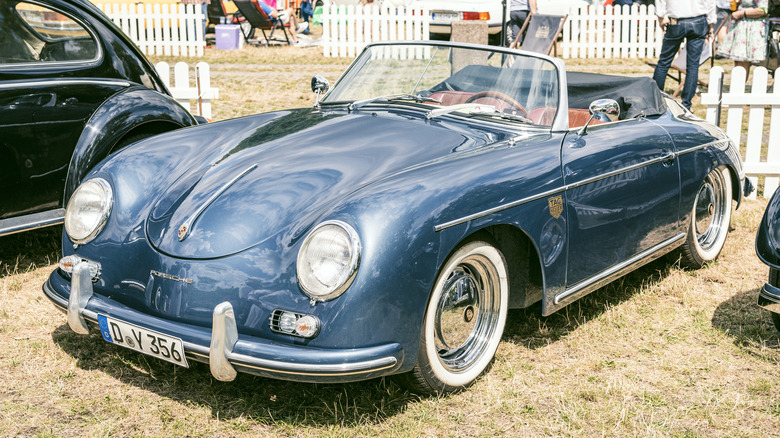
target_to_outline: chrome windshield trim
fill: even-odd
[[[617,276],[625,269],[632,267],[636,264],[641,262],[656,253],[674,244],[682,239],[686,238],[686,233],[681,233],[638,254],[631,258],[613,266],[571,287],[556,295],[553,300],[553,304],[558,305],[564,300],[578,293],[584,292],[592,286],[592,290],[603,285],[605,280],[611,281],[612,277]]]

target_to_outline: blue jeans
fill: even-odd
[[[678,24],[667,24],[658,62],[654,72],[653,78],[659,88],[663,90],[668,71],[683,41],[687,40],[687,59],[685,80],[681,96],[683,106],[690,109],[692,105],[691,101],[695,94],[698,81],[699,62],[709,27],[705,16],[678,19]]]

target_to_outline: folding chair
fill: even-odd
[[[211,29],[218,24],[236,24],[242,26],[242,34],[245,33],[245,37],[253,38],[254,34],[254,29],[248,24],[244,18],[235,12],[228,13],[222,0],[210,0],[207,9],[208,24]]]
[[[252,27],[252,33],[256,29],[261,29],[265,40],[265,44],[269,45],[273,37],[274,33],[277,29],[281,29],[284,35],[286,44],[291,44],[286,28],[289,27],[289,23],[283,24],[278,20],[274,20],[267,16],[256,0],[233,0],[240,13]],[[246,33],[244,35],[247,43],[249,39]],[[266,30],[270,30],[270,34],[266,35]],[[275,41],[283,42],[280,39]]]
[[[568,14],[564,16],[536,14],[530,13],[524,23],[510,48],[519,48],[523,50],[549,55],[552,50],[557,57],[557,48],[556,43],[558,36],[562,33]]]

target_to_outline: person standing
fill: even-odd
[[[722,44],[718,47],[718,55],[734,60],[735,67],[743,67],[749,75],[751,65],[765,62],[767,55],[767,35],[768,29],[766,17],[769,4],[768,0],[743,0],[737,10],[731,13],[732,21],[729,25],[727,32]]]
[[[653,78],[659,88],[663,91],[668,71],[682,43],[686,40],[686,48],[687,52],[685,80],[681,96],[683,106],[690,110],[697,86],[700,56],[706,41],[711,40],[714,25],[717,21],[716,10],[716,0],[656,0],[656,13],[659,25],[663,31],[664,35],[661,51],[658,62],[654,71]]]
[[[517,37],[523,25],[531,13],[535,14],[537,11],[536,0],[510,0],[509,8],[510,14],[510,18],[509,22],[512,34],[508,43],[511,44]]]

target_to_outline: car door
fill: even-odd
[[[589,127],[584,136],[573,130],[566,135],[562,148],[562,168],[566,193],[569,250],[567,262],[567,290],[593,283],[619,268],[623,264],[654,250],[673,236],[679,234],[680,178],[677,160],[674,159],[674,146],[670,137],[661,127],[642,117],[633,119]]]
[[[23,72],[17,74],[15,79],[0,84],[0,113],[0,144],[4,161],[0,178],[4,186],[9,188],[0,203],[0,219],[47,210],[61,206],[68,165],[81,132],[90,116],[105,99],[121,87],[80,75],[99,61],[100,52],[96,37],[78,20],[41,4],[24,2],[5,4],[0,17],[3,30],[2,40],[15,43],[0,48],[0,70]]]

